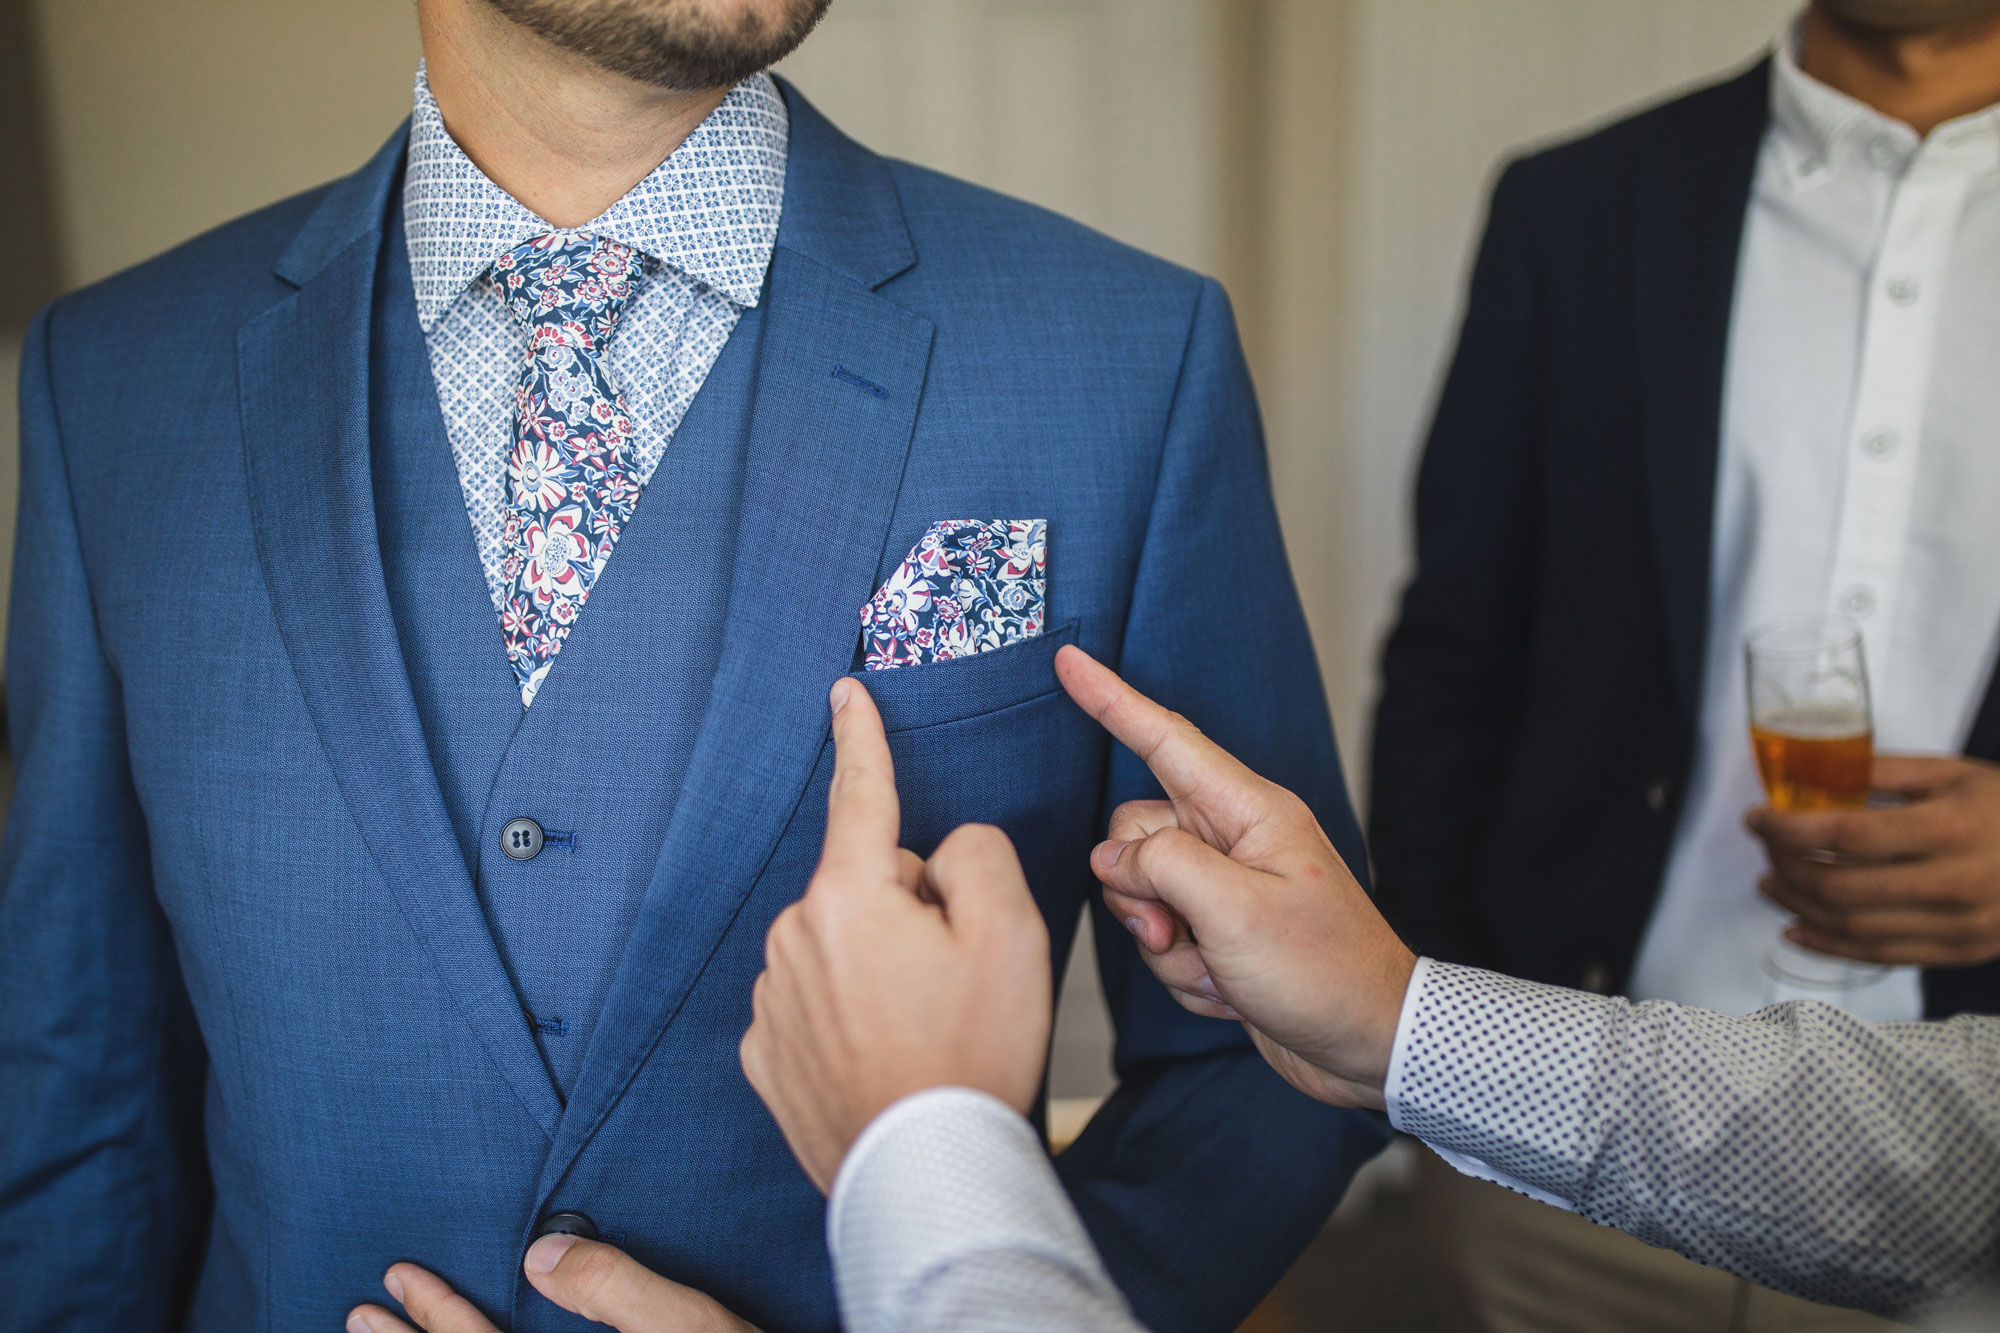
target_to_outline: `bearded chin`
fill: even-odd
[[[734,23],[710,14],[703,0],[486,0],[495,11],[539,37],[614,74],[667,91],[693,92],[731,86],[777,62],[797,48],[827,10],[832,0],[780,0],[773,18],[746,11]]]

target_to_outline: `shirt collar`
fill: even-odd
[[[672,154],[600,216],[574,231],[622,242],[720,292],[741,307],[756,306],[770,261],[782,210],[789,137],[789,113],[772,77],[762,72],[738,84]],[[503,252],[555,228],[496,185],[464,154],[444,126],[421,62],[417,70],[404,193],[404,218],[420,325],[428,334],[454,302]]]
[[[1809,183],[1831,167],[1868,169],[1897,179],[1919,154],[1946,158],[1973,172],[2000,167],[2000,103],[1946,122],[1921,139],[1911,127],[1808,75],[1797,62],[1802,33],[1800,19],[1793,19],[1778,34],[1772,54],[1771,109],[1773,125],[1795,180]]]

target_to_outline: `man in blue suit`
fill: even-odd
[[[524,1284],[520,1256],[547,1229],[595,1232],[768,1330],[830,1328],[836,1319],[816,1193],[737,1067],[767,927],[810,876],[825,819],[828,684],[863,669],[889,730],[914,852],[972,818],[997,823],[1018,843],[1061,970],[1093,881],[1085,859],[1113,805],[1154,793],[1149,774],[1061,696],[1051,661],[1077,642],[1308,800],[1353,865],[1362,855],[1276,525],[1249,381],[1220,289],[1040,211],[868,153],[762,70],[805,35],[824,0],[419,0],[426,58],[411,123],[356,175],[238,221],[46,310],[23,354],[23,490],[7,686],[20,781],[0,865],[0,1249],[10,1329],[331,1329],[396,1260],[419,1261],[515,1333],[583,1326]],[[1300,1249],[1385,1132],[1378,1120],[1313,1104],[1272,1075],[1239,1031],[1187,1017],[1152,980],[1117,923],[1099,916],[1099,965],[1117,1024],[1118,1089],[1059,1167],[1137,1314],[1159,1330],[1231,1326]]]

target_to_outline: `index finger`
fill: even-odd
[[[1871,786],[1878,791],[1901,793],[1914,796],[1926,795],[1963,780],[1971,766],[1960,756],[1879,753],[1874,756],[1871,777]]]
[[[1144,695],[1081,649],[1069,644],[1059,651],[1055,660],[1057,676],[1072,699],[1147,765],[1172,800],[1191,799],[1210,783],[1238,784],[1263,782],[1249,769],[1199,731],[1193,724]]]
[[[828,813],[820,866],[893,883],[899,880],[900,811],[891,757],[880,716],[866,689],[855,679],[843,676],[831,690],[832,733],[836,749],[835,766],[828,793]]]
[[[1869,861],[1914,857],[1935,849],[1934,813],[1927,802],[1904,806],[1875,809],[1780,812],[1763,806],[1750,812],[1745,819],[1751,830],[1776,848],[1809,856],[1818,853]]]

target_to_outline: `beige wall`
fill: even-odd
[[[32,0],[42,53],[59,222],[73,284],[94,281],[243,212],[350,171],[383,142],[407,111],[417,45],[412,0],[55,0]]]

